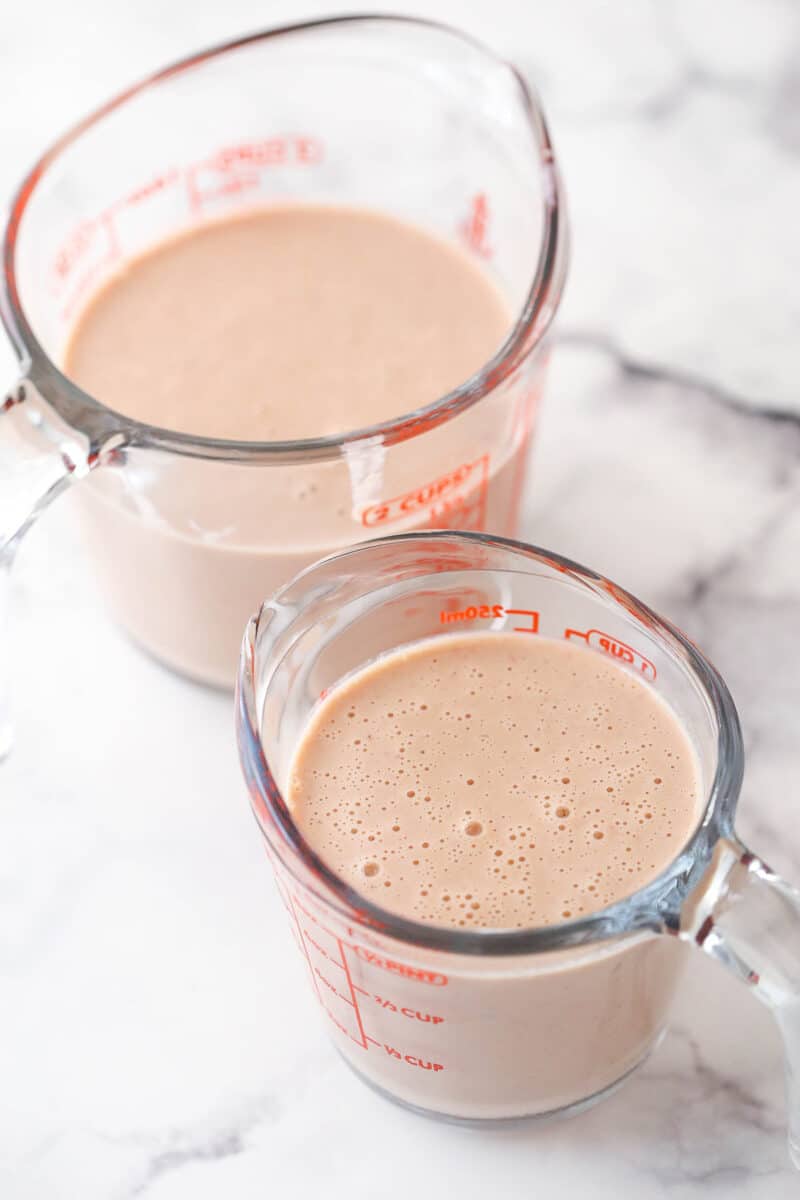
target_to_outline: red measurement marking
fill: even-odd
[[[459,224],[459,231],[466,244],[473,252],[486,259],[492,257],[493,251],[487,240],[489,221],[489,205],[486,193],[480,192],[474,195],[471,201],[469,216]]]
[[[82,221],[70,234],[61,245],[54,258],[51,269],[54,277],[58,281],[65,279],[73,269],[75,265],[88,250],[97,230],[99,222],[96,220]]]
[[[490,605],[484,604],[480,605],[472,605],[460,610],[441,610],[440,615],[440,624],[446,624],[491,619],[499,619],[505,616],[506,610],[504,606],[499,604]]]
[[[324,1003],[320,1001],[323,1009],[328,1017],[339,1030],[342,1033],[357,1045],[363,1047],[361,1042],[353,1036]]]
[[[296,894],[293,897],[293,904],[307,917],[325,933],[335,941],[338,941],[338,935],[326,926],[317,916],[304,905]]]
[[[186,171],[187,193],[190,208],[193,213],[200,214],[205,204],[212,200],[217,200],[239,194],[246,190],[258,188],[259,178],[256,172],[213,179],[211,185],[202,187],[198,182],[199,172],[208,169],[199,167],[188,167]],[[208,181],[201,176],[201,181],[208,185]]]
[[[465,490],[448,495],[432,508],[424,527],[432,529],[449,529],[483,531],[486,527],[486,516],[488,497],[490,456],[486,454],[480,461],[480,475],[478,480],[472,482]]]
[[[539,627],[539,614],[536,610],[506,609],[507,615],[515,615],[524,616],[530,618],[530,624],[522,625],[513,627],[513,631],[537,634]]]
[[[296,913],[292,895],[287,892],[287,897],[297,933],[298,941],[302,952],[306,960],[309,970],[319,1002],[325,1007],[319,987],[315,971],[302,932],[299,920]]]
[[[189,203],[192,212],[200,212],[206,203],[258,187],[264,170],[277,167],[294,165],[311,166],[322,161],[324,154],[322,143],[318,139],[305,135],[281,135],[222,147],[207,159],[188,165],[185,170]]]
[[[530,618],[530,624],[513,626],[514,632],[538,633],[539,627],[539,611],[507,608],[499,604],[483,604],[470,606],[461,610],[440,610],[440,624],[446,624],[497,619],[507,616],[524,616]]]
[[[439,1024],[444,1022],[443,1017],[420,1011],[407,1007],[398,1007],[393,1001],[383,998],[376,994],[374,998],[378,1005],[383,1009],[423,1023]]]
[[[589,645],[636,668],[647,678],[655,680],[657,674],[655,665],[648,659],[633,648],[624,643],[597,629],[591,629],[585,632],[568,628],[563,632],[566,639],[582,639]]]
[[[100,280],[121,256],[121,247],[113,211],[110,207],[94,220],[83,222],[68,238],[57,253],[51,267],[49,290],[58,298],[70,287],[60,313],[61,320],[68,320],[82,298],[96,281]]]
[[[115,215],[144,203],[180,182],[185,180],[190,211],[199,213],[206,201],[227,197],[259,185],[261,171],[278,166],[313,166],[324,160],[324,147],[320,139],[304,134],[291,134],[258,139],[222,147],[207,158],[184,166],[172,165],[115,200],[95,217],[83,221],[68,234],[55,254],[51,266],[52,286],[57,290],[67,284],[77,265],[91,254],[101,253],[102,261],[91,266],[91,275],[80,282],[81,295],[100,269],[120,253],[114,229],[110,227]],[[112,253],[110,258],[103,254],[102,239],[97,238],[107,228]],[[71,295],[64,316],[73,308],[79,296]]]
[[[212,165],[224,170],[237,165],[244,164],[260,167],[291,164],[319,164],[323,158],[323,147],[320,139],[308,136],[276,136],[227,146],[222,148],[207,161],[206,165]]]
[[[128,207],[134,207],[178,182],[181,177],[181,169],[174,167],[170,167],[160,174],[143,184],[135,188],[125,196],[111,205],[108,211],[116,211]]]
[[[366,1032],[357,993],[369,996],[384,1010],[396,1013],[407,1019],[433,1027],[444,1023],[444,1017],[408,1006],[369,992],[353,982],[347,951],[353,951],[364,961],[405,979],[441,986],[447,983],[447,977],[439,973],[412,967],[387,958],[357,943],[350,943],[332,933],[308,910],[294,891],[284,885],[283,880],[276,870],[276,881],[280,895],[292,918],[293,934],[308,964],[319,1002],[326,1015],[341,1033],[365,1051],[373,1047],[383,1048],[391,1057],[410,1066],[437,1072],[445,1069],[443,1065],[403,1051],[380,1041]],[[350,996],[344,995],[312,960],[309,946],[342,969],[347,980]],[[300,923],[298,913],[302,913],[320,928],[319,938],[330,936],[339,952],[340,962]],[[332,996],[352,1009],[359,1037],[354,1034],[327,1003]]]
[[[54,257],[51,268],[53,286],[56,291],[68,283],[70,276],[81,261],[93,250],[100,253],[101,259],[90,268],[90,274],[78,285],[82,292],[88,283],[95,277],[99,269],[120,257],[122,251],[114,218],[125,209],[135,207],[175,184],[182,178],[182,172],[179,168],[171,167],[112,203],[95,218],[81,222],[64,240]],[[70,305],[74,307],[75,295],[70,298]]]
[[[431,527],[447,527],[443,523],[460,514],[468,523],[458,522],[459,528],[482,528],[485,520],[485,505],[488,486],[489,455],[485,454],[474,461],[462,464],[444,475],[403,494],[370,506],[362,511],[361,521],[364,526],[372,528],[408,519],[429,511]]]
[[[367,1041],[355,992],[351,975],[347,961],[344,944],[341,939],[337,939],[345,972],[350,990],[358,1026],[363,1042],[364,1047],[367,1048]]]
[[[288,889],[286,895],[294,921],[297,941],[306,959],[320,1004],[333,1023],[356,1044],[368,1050],[368,1044],[343,945],[340,939],[335,938],[342,960],[338,962],[328,954],[300,923],[296,909],[306,912]],[[345,995],[329,980],[321,969],[313,964],[308,949],[309,944],[331,962],[344,971],[350,992],[350,997]],[[353,1009],[360,1038],[355,1037],[327,1006],[319,986],[319,982],[339,1000],[345,1003]],[[283,888],[279,882],[279,893],[283,896]],[[313,920],[313,915],[305,913]]]
[[[397,1060],[403,1061],[409,1065],[417,1067],[426,1070],[441,1071],[445,1069],[442,1064],[422,1059],[414,1055],[404,1054],[399,1050],[393,1047],[388,1044],[384,1043],[384,1047],[388,1055]]]
[[[320,968],[316,967],[315,970],[316,974],[321,981],[336,997],[349,1005],[354,1006],[354,1002],[346,997],[341,993],[338,990],[323,973]]]
[[[305,927],[303,931],[307,940],[321,955],[338,968],[343,970],[344,968],[341,962],[336,961],[313,937]]]
[[[373,966],[377,967],[404,978],[426,983],[436,986],[445,986],[448,981],[445,975],[425,969],[412,967],[386,958],[367,948],[356,944],[351,947],[359,958]]]

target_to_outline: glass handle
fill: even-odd
[[[782,1034],[785,1055],[790,1156],[795,1167],[800,1171],[800,892],[784,881],[732,834],[718,841],[711,864],[681,912],[680,937],[693,943],[719,961],[753,989],[756,996],[771,1009]]]
[[[7,655],[9,643],[10,571],[16,550],[22,538],[41,512],[66,488],[89,473],[101,460],[105,462],[110,446],[106,443],[101,456],[93,446],[89,437],[70,426],[45,402],[29,379],[23,379],[0,400],[0,759],[10,750],[12,731],[10,716]]]

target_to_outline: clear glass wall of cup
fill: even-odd
[[[206,682],[233,685],[242,625],[263,597],[316,557],[369,535],[422,527],[460,527],[513,533],[545,358],[542,341],[560,301],[566,265],[566,227],[561,186],[543,113],[517,71],[468,37],[427,21],[377,17],[345,17],[268,31],[196,54],[131,87],[70,131],[38,160],[13,200],[6,236],[2,316],[19,358],[22,377],[0,407],[0,560],[8,567],[18,540],[48,501],[79,479],[84,525],[112,611],[134,639],[166,663]],[[59,369],[66,340],[83,303],[125,260],[193,224],[277,201],[367,206],[409,220],[467,250],[502,288],[516,317],[512,332],[493,359],[455,391],[381,426],[297,442],[250,443],[196,438],[128,420],[77,388]],[[320,511],[307,475],[323,463],[336,495],[320,534]],[[417,465],[420,438],[437,466],[421,477]],[[220,303],[209,279],[208,304]]]
[[[586,568],[533,547],[480,534],[433,532],[383,538],[328,558],[298,576],[263,607],[246,629],[241,659],[236,713],[240,755],[254,810],[287,914],[336,1047],[357,1073],[382,1094],[435,1117],[468,1120],[512,1118],[572,1111],[603,1097],[642,1062],[665,1028],[673,993],[692,944],[723,963],[771,1009],[783,1033],[787,1064],[790,1146],[795,1164],[800,1166],[800,895],[739,842],[733,825],[744,765],[737,713],[723,679],[681,633],[620,588]],[[696,750],[707,800],[701,823],[667,870],[640,892],[594,915],[528,931],[460,930],[406,920],[387,912],[350,889],[312,852],[293,823],[284,799],[289,762],[321,693],[376,656],[425,636],[513,631],[520,637],[567,638],[587,653],[609,654],[659,692],[680,719]]]

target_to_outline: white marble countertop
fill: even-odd
[[[500,1132],[467,1130],[427,1122],[378,1100],[334,1056],[291,945],[246,802],[234,751],[230,698],[185,683],[134,651],[103,612],[65,501],[34,530],[19,559],[15,653],[19,743],[0,775],[0,1194],[6,1200],[189,1200],[327,1196],[395,1200],[407,1195],[614,1197],[780,1200],[800,1194],[787,1162],[779,1043],[766,1011],[709,961],[694,962],[667,1038],[642,1071],[608,1102],[572,1121]],[[415,10],[464,25],[515,59],[541,87],[566,175],[574,227],[573,265],[523,525],[523,535],[608,572],[683,626],[726,674],[741,710],[749,755],[740,830],[779,870],[800,881],[797,779],[800,769],[800,392],[800,10],[793,0],[619,0],[615,3],[433,0]],[[122,84],[188,49],[250,28],[307,15],[305,5],[257,0],[139,0],[109,5],[97,0],[27,0],[6,15],[0,40],[0,189],[6,196],[38,150],[69,122]]]

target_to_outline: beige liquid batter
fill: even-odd
[[[368,210],[292,205],[201,226],[133,261],[94,297],[74,331],[65,355],[66,372],[101,402],[140,421],[200,436],[258,441],[321,437],[379,423],[429,404],[465,380],[495,353],[509,328],[509,312],[501,295],[466,255],[410,225]]]
[[[77,322],[63,357],[66,373],[103,404],[138,420],[197,435],[252,440],[308,438],[371,425],[427,405],[469,377],[496,352],[511,327],[511,313],[493,282],[468,255],[421,230],[378,212],[287,204],[200,226],[130,262],[92,298]],[[539,384],[527,366],[497,392],[445,425],[384,451],[379,441],[330,461],[244,467],[133,449],[126,452],[120,468],[97,472],[80,491],[86,529],[116,615],[137,640],[166,662],[203,681],[231,684],[244,623],[265,597],[315,559],[365,537],[424,527],[480,528],[513,535],[530,425],[526,416]]]
[[[461,927],[531,928],[594,912],[638,890],[668,866],[699,822],[699,783],[693,750],[675,717],[650,688],[610,660],[564,643],[536,637],[492,634],[434,639],[386,657],[356,674],[324,700],[306,732],[292,767],[289,803],[295,819],[312,848],[350,884],[382,906],[411,919]]]
[[[462,929],[531,928],[586,915],[633,894],[675,859],[701,818],[701,788],[695,754],[678,720],[650,685],[594,651],[535,636],[497,633],[438,637],[390,654],[361,670],[324,698],[309,723],[291,765],[288,799],[295,821],[314,850],[361,894],[403,917]],[[362,1020],[369,1039],[362,1050],[345,1034],[348,1009],[336,1009],[331,1031],[344,1056],[374,1084],[418,1107],[454,1116],[495,1118],[551,1112],[593,1097],[622,1079],[648,1053],[662,1029],[683,962],[683,947],[673,939],[639,934],[607,943],[508,959],[435,955],[396,941],[372,954],[349,954],[352,982],[364,1004]],[[306,950],[324,977],[337,952],[312,923]],[[408,970],[387,978],[386,958],[442,973],[445,986],[419,984]]]

